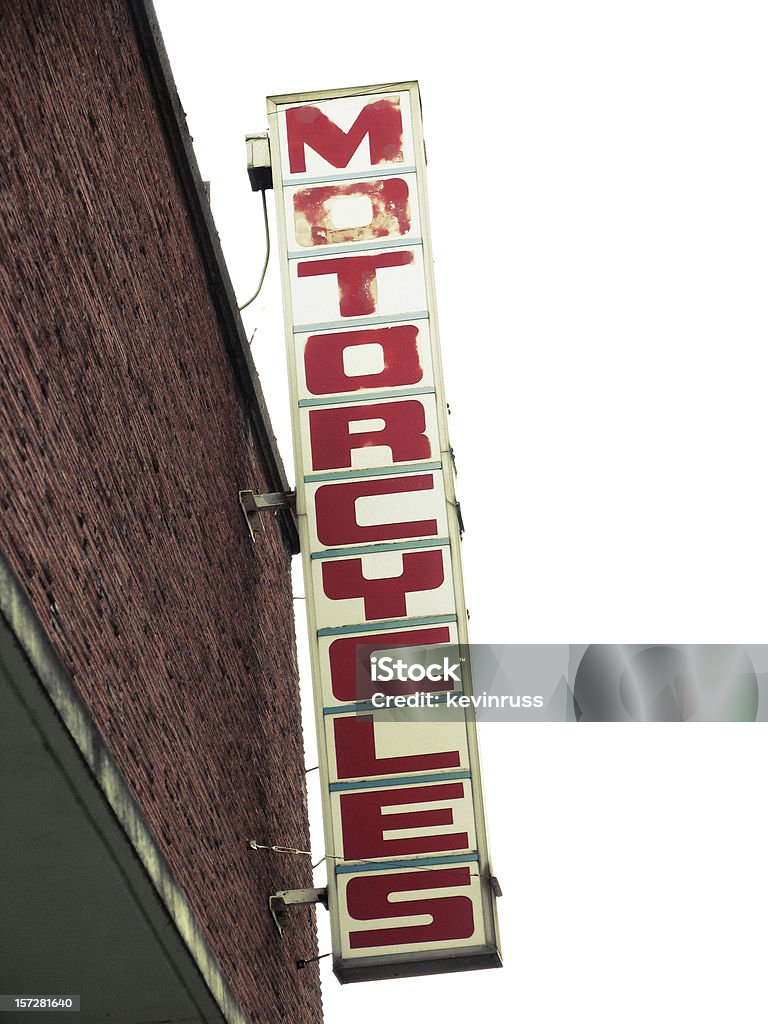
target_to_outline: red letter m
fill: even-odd
[[[344,132],[317,107],[307,106],[289,108],[285,110],[290,170],[293,174],[306,172],[305,146],[308,146],[336,168],[346,167],[367,133],[369,137],[370,160],[372,165],[388,162],[403,162],[403,128],[398,96],[368,103],[361,111],[348,132]]]

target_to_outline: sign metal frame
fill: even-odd
[[[434,384],[442,477],[448,514],[447,520],[458,643],[466,646],[469,642],[460,553],[461,544],[442,372],[426,184],[426,163],[418,83],[413,81],[270,96],[267,100],[277,217],[277,229],[292,410],[291,415],[296,474],[296,501],[304,574],[318,746],[325,843],[328,868],[328,903],[331,919],[334,972],[341,982],[412,976],[501,966],[495,893],[487,841],[476,728],[471,708],[465,712],[476,840],[476,860],[465,859],[460,863],[470,865],[479,878],[483,942],[478,945],[449,948],[430,948],[364,956],[344,957],[339,912],[340,870],[352,870],[341,858],[334,832],[327,743],[316,610],[313,595],[313,564],[307,498],[313,484],[305,482],[306,469],[302,436],[301,379],[297,363],[286,214],[286,190],[302,183],[317,183],[317,176],[287,176],[283,164],[281,112],[292,106],[346,98],[407,94],[418,197],[418,219],[427,301],[432,380]],[[461,858],[412,858],[411,869],[436,867],[431,861],[457,861]],[[376,624],[383,632],[396,626],[396,622],[377,620]],[[463,671],[464,691],[471,693],[470,672]],[[336,255],[351,248],[343,245],[327,248]],[[382,859],[381,870],[396,866]],[[344,180],[344,172],[325,178]],[[376,865],[365,863],[364,870],[376,870]],[[411,239],[403,239],[402,246],[414,244]],[[379,176],[373,165],[369,177]],[[399,473],[396,464],[390,472]],[[319,253],[308,251],[308,258]]]

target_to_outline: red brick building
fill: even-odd
[[[247,839],[309,849],[305,780],[289,567],[298,536],[289,512],[271,519],[256,544],[247,535],[237,491],[274,492],[288,489],[151,5],[137,0],[9,0],[0,18],[0,136],[3,140],[0,191],[0,602],[3,748],[0,940],[0,993],[82,996],[79,1021],[321,1021],[318,965],[297,971],[296,961],[317,953],[311,910],[296,910],[281,940],[267,908],[271,892],[312,884],[309,858],[250,851]]]

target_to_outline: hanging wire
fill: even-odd
[[[311,851],[308,851],[286,846],[261,844],[254,840],[249,840],[248,844],[251,849],[258,850],[265,850],[280,853],[294,854],[301,855],[312,856]]]
[[[251,849],[268,851],[287,854],[312,856],[312,852],[296,848],[278,845],[271,845],[261,844],[254,840],[249,840],[248,845]],[[385,869],[390,865],[385,861],[366,859],[362,859],[354,862],[353,866],[362,865],[373,865]],[[345,861],[345,858],[329,854],[326,854],[319,860],[311,865],[315,869],[325,861]],[[444,871],[447,865],[419,865],[414,863],[414,868],[426,871]],[[470,877],[481,877],[479,872],[469,871]],[[466,867],[469,863],[459,863],[458,867]]]
[[[297,969],[304,969],[310,964],[317,962],[331,955],[331,953],[326,953],[318,956],[305,959],[303,958],[295,960]]]
[[[264,226],[266,242],[266,251],[264,263],[258,285],[253,295],[243,304],[237,308],[241,312],[247,308],[258,296],[263,285],[269,261],[270,253],[270,236],[267,209],[266,196],[266,190],[261,190]]]

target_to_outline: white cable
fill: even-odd
[[[270,255],[270,237],[266,199],[266,190],[261,190],[263,209],[263,214],[266,243],[266,253],[264,263],[258,285],[255,292],[248,301],[238,307],[240,313],[257,298],[261,290],[265,277]]]

